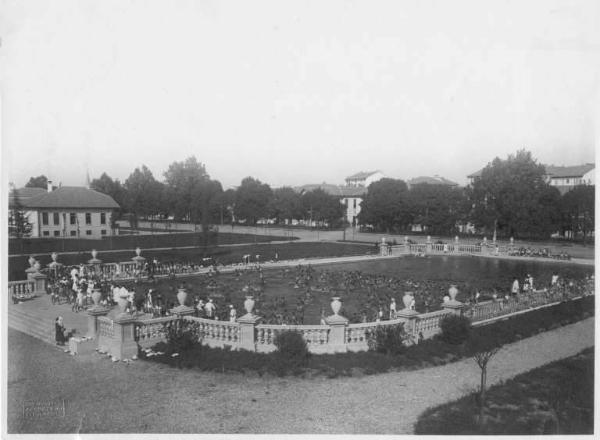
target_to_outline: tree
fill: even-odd
[[[299,193],[295,191],[290,187],[283,187],[273,190],[273,195],[268,209],[270,216],[275,218],[278,223],[288,220],[290,221],[295,218],[300,218],[304,215],[304,211],[301,197]]]
[[[475,181],[470,189],[469,194],[473,208],[470,217],[475,226],[494,233],[499,232],[507,236],[519,236],[529,237],[533,236],[546,237],[557,227],[557,206],[551,203],[556,197],[555,189],[550,189],[548,184],[545,180],[545,167],[534,160],[530,152],[521,149],[514,155],[509,155],[506,161],[496,158],[484,168],[480,177]]]
[[[405,182],[401,180],[388,178],[384,178],[369,185],[366,197],[361,204],[361,211],[358,217],[360,223],[364,225],[373,225],[376,230],[388,233],[392,231],[405,230],[412,221],[412,217],[409,211],[408,198],[408,188]]]
[[[480,412],[479,415],[479,422],[483,424],[483,419],[485,403],[485,399],[487,375],[487,367],[490,360],[499,350],[501,345],[494,335],[490,334],[484,336],[476,333],[473,333],[467,343],[467,348],[472,354],[472,356],[481,370],[480,380],[479,403]]]
[[[46,176],[45,175],[41,175],[36,177],[31,177],[25,186],[25,187],[38,188],[42,188],[46,189],[47,188],[48,180]]]
[[[19,196],[18,191],[12,184],[9,218],[9,235],[14,236],[17,238],[29,237],[32,231],[32,226],[27,217],[24,213],[24,209]]]
[[[119,218],[123,212],[126,195],[125,189],[118,179],[114,180],[104,171],[101,176],[92,180],[90,184],[90,188],[96,191],[109,195],[119,204],[120,208],[117,212]],[[113,220],[117,220],[114,217]]]
[[[248,224],[255,225],[258,219],[268,217],[268,208],[272,195],[272,191],[269,185],[251,177],[247,177],[242,180],[241,185],[236,189],[235,206],[235,214],[238,219],[245,219]]]
[[[422,183],[413,186],[409,191],[409,196],[408,211],[409,211],[414,223],[422,225],[429,233],[441,235],[453,235],[456,231],[457,223],[465,218],[466,204],[466,198],[462,189],[458,188],[453,188],[445,185]]]
[[[126,191],[125,202],[125,206],[134,216],[134,223],[138,216],[147,217],[151,215],[155,215],[160,212],[161,195],[163,191],[163,184],[157,181],[150,170],[144,165],[140,168],[136,168],[130,175],[125,182],[124,186]]]
[[[318,222],[316,224],[327,225],[330,227],[339,227],[342,223],[342,218],[344,214],[344,208],[338,197],[327,194],[323,189],[318,188],[302,194],[302,203],[305,215],[308,215],[310,220]]]
[[[561,224],[563,232],[567,230],[571,231],[574,239],[580,232],[583,236],[583,240],[584,244],[589,233],[594,230],[595,218],[595,187],[590,185],[579,185],[574,188],[563,195],[560,200]]]

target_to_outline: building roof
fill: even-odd
[[[47,192],[47,190],[42,188],[22,187],[9,192],[9,207],[14,207],[16,199],[18,199],[18,203],[23,207],[24,203],[33,197],[43,194]]]
[[[33,197],[22,203],[25,208],[52,209],[60,208],[79,209],[85,208],[100,209],[118,209],[119,205],[108,195],[83,187],[76,187],[62,186],[50,192],[45,191],[43,193]]]
[[[343,186],[324,183],[320,184],[310,184],[304,185],[294,188],[296,192],[303,193],[312,191],[316,189],[321,189],[328,194],[339,197],[359,197],[363,196],[367,191],[367,189],[363,187],[359,187]]]
[[[573,166],[562,166],[546,165],[546,174],[551,177],[559,178],[566,177],[581,177],[587,173],[595,168],[595,164],[588,163],[583,165]]]
[[[346,181],[351,180],[363,180],[369,177],[374,174],[378,173],[379,171],[362,172],[362,171],[345,178]]]
[[[435,184],[449,186],[458,186],[458,183],[452,181],[440,176],[436,175],[432,177],[428,176],[422,176],[414,178],[408,181],[407,184],[411,186],[423,183],[431,184]]]

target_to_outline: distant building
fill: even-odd
[[[412,186],[424,183],[434,185],[442,185],[450,187],[458,187],[458,183],[452,181],[438,175],[434,175],[433,177],[426,176],[422,176],[411,179],[407,181],[408,188],[410,189]]]
[[[345,178],[346,186],[351,187],[359,187],[366,188],[372,183],[380,180],[385,177],[382,172],[377,170],[378,171],[364,172],[359,172],[355,174]]]
[[[588,163],[583,165],[571,166],[564,166],[544,165],[546,174],[545,179],[551,186],[555,186],[560,191],[561,195],[571,190],[576,186],[581,185],[595,185],[595,164]],[[483,169],[467,176],[472,184],[481,176]]]
[[[61,186],[53,190],[51,181],[49,181],[47,190],[39,188],[21,188],[11,192],[9,199],[9,209],[18,209],[22,211],[32,226],[31,237],[99,238],[113,234],[111,226],[113,211],[119,209],[119,205],[108,195],[83,187]]]

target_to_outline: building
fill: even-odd
[[[425,183],[433,185],[442,185],[452,187],[459,187],[458,183],[452,181],[438,175],[434,175],[433,177],[426,176],[422,176],[411,179],[407,181],[407,185],[409,189],[415,185]]]
[[[576,186],[581,185],[595,185],[595,164],[588,163],[583,165],[571,166],[564,166],[544,165],[546,174],[545,179],[551,186],[555,186],[560,191],[561,195],[571,190]],[[467,176],[471,184],[481,176],[483,169],[478,171]]]
[[[39,188],[23,188],[15,190],[9,199],[9,209],[18,209],[22,211],[31,225],[31,237],[43,237],[88,238],[96,239],[113,234],[111,226],[113,211],[119,209],[119,205],[108,195],[83,187],[61,186],[55,189],[49,180],[47,190]]]
[[[346,186],[349,187],[357,187],[366,188],[372,183],[380,180],[385,177],[382,172],[377,170],[378,171],[366,172],[359,172],[355,174],[345,178]]]

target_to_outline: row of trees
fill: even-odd
[[[546,237],[555,232],[579,234],[587,237],[594,228],[594,186],[579,186],[563,195],[547,182],[544,166],[536,162],[528,151],[522,150],[504,160],[496,158],[482,170],[481,175],[470,185],[464,188],[427,184],[414,185],[409,189],[404,180],[385,178],[370,185],[366,196],[362,202],[358,222],[383,232],[408,232],[414,224],[433,235],[454,235],[461,225],[471,224],[479,231],[490,236],[519,237],[523,238]],[[210,224],[237,222],[254,225],[261,219],[273,219],[277,223],[300,219],[323,225],[339,226],[344,223],[344,207],[338,198],[318,189],[301,194],[289,187],[271,189],[269,185],[251,177],[244,178],[236,189],[223,190],[221,183],[210,178],[204,165],[193,156],[185,160],[170,164],[162,181],[157,180],[145,165],[135,169],[123,183],[105,173],[91,182],[90,186],[94,189],[112,196],[121,207],[120,215],[127,213],[135,226],[138,218],[164,219],[169,217],[202,225],[202,230],[207,231]],[[32,177],[26,186],[46,187],[47,182],[45,176]]]
[[[564,233],[571,231],[574,235],[581,234],[585,239],[594,228],[594,209],[595,187],[587,185],[578,186],[562,195],[556,187],[550,185],[546,179],[544,166],[536,162],[528,151],[522,150],[504,160],[497,158],[485,167],[473,183],[465,188],[454,188],[441,185],[419,184],[409,189],[403,180],[383,179],[370,185],[359,216],[360,223],[373,225],[376,230],[390,232],[406,231],[411,225],[418,224],[431,234],[454,235],[460,225],[472,224],[481,233],[496,236],[530,238],[545,238],[556,232]]]

